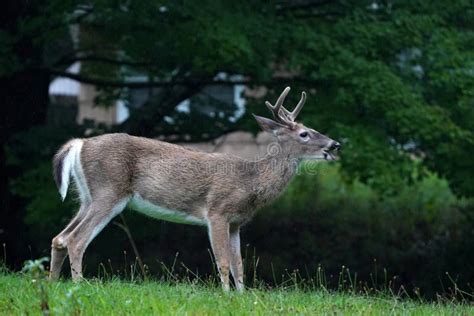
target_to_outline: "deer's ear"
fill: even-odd
[[[272,133],[276,135],[278,130],[282,128],[286,128],[285,126],[273,120],[263,117],[252,114],[262,129],[264,131]]]

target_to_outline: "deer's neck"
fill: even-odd
[[[256,189],[258,198],[262,204],[269,202],[274,199],[283,191],[295,174],[300,160],[292,155],[292,151],[291,148],[279,147],[280,150],[273,153],[271,151],[264,157],[256,163],[259,171],[258,183]]]

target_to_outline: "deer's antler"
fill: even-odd
[[[306,93],[302,91],[302,95],[300,100],[295,108],[292,112],[288,111],[283,105],[284,100],[289,92],[291,87],[286,87],[277,100],[274,106],[268,101],[265,102],[266,105],[272,113],[275,120],[288,126],[293,127],[295,124],[295,120],[297,116],[300,112],[305,103],[306,99]]]

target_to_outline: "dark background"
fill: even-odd
[[[235,130],[258,132],[250,113],[267,115],[263,101],[274,100],[287,84],[293,88],[289,103],[295,103],[302,89],[310,94],[300,120],[344,144],[340,162],[318,168],[317,176],[302,172],[278,201],[265,209],[242,231],[248,281],[257,257],[257,276],[269,283],[277,283],[297,268],[304,279],[315,276],[319,265],[323,267],[331,286],[335,286],[343,265],[370,287],[389,284],[398,289],[402,284],[409,294],[432,297],[437,293],[449,293],[455,284],[471,294],[473,277],[474,191],[474,9],[472,1],[265,1],[109,1],[20,0],[3,2],[0,15],[0,239],[5,251],[1,259],[13,270],[21,268],[23,260],[49,255],[50,241],[68,221],[76,207],[73,197],[61,203],[51,175],[51,157],[61,144],[72,137],[118,131],[181,142],[207,141]],[[191,270],[206,275],[212,268],[205,229],[160,222],[126,212],[124,216],[143,259],[153,274],[159,274],[161,261],[171,266],[178,252],[177,269],[184,272],[181,262]],[[130,116],[125,122],[111,126],[88,121],[76,124],[76,109],[65,99],[51,100],[47,87],[58,75],[96,86],[100,93],[94,102],[105,108],[115,99],[130,100],[137,89],[150,91],[150,97],[139,107],[129,106]],[[97,275],[100,261],[124,274],[124,249],[132,263],[134,255],[125,232],[116,225],[110,225],[89,247],[86,257],[86,274]],[[235,85],[237,81],[251,89],[263,89],[266,93],[246,98],[245,113],[233,120],[237,105],[195,96],[213,86],[216,90]],[[176,111],[177,104],[189,98],[193,101],[189,112]],[[81,62],[81,72],[74,74],[65,70],[75,62]],[[138,75],[146,78],[140,82],[126,79]],[[73,28],[81,30],[78,36],[71,36]],[[239,76],[235,77],[215,77],[221,73]]]

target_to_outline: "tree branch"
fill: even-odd
[[[46,71],[51,75],[61,77],[69,78],[82,83],[94,85],[102,87],[131,88],[171,87],[180,86],[222,85],[236,85],[241,84],[245,85],[252,84],[260,84],[264,85],[268,84],[301,83],[313,85],[317,85],[321,84],[321,81],[306,79],[298,77],[275,77],[267,81],[260,81],[249,78],[238,80],[216,80],[212,78],[192,78],[167,81],[149,81],[131,82],[116,80],[110,80],[90,77],[83,75],[70,73],[65,71],[48,69]]]
[[[164,118],[167,115],[173,112],[178,104],[196,94],[202,87],[202,85],[190,85],[188,86],[178,86],[170,87],[161,90],[158,96],[155,96],[156,99],[151,102],[146,103],[142,106],[132,111],[130,117],[121,125],[121,129],[137,135],[146,136],[153,134],[156,128]],[[159,103],[159,107],[155,106]]]
[[[308,12],[310,13],[295,14],[294,17],[297,18],[305,19],[310,18],[323,18],[332,19],[340,17],[342,17],[345,15],[341,12]]]
[[[69,65],[75,62],[81,61],[90,62],[104,63],[121,66],[143,67],[150,66],[154,64],[153,62],[136,62],[132,61],[122,60],[106,57],[94,55],[86,55],[84,56],[76,56],[67,58],[63,58],[59,60],[55,63],[56,66],[63,65]]]
[[[94,12],[94,10],[93,6],[89,5],[78,5],[76,8],[76,9],[69,22],[69,23],[73,24],[74,23],[81,23],[81,21]]]
[[[144,279],[145,280],[147,279],[147,275],[145,266],[142,260],[137,247],[130,230],[128,225],[123,214],[121,212],[120,217],[123,223],[114,222],[115,226],[116,225],[123,230],[126,234],[128,238],[134,252],[136,259],[138,263]]]
[[[283,13],[286,11],[291,11],[303,9],[309,9],[318,7],[333,3],[335,2],[333,0],[329,0],[313,1],[309,0],[311,1],[305,1],[307,2],[302,1],[299,3],[294,3],[293,1],[289,1],[289,3],[285,5],[286,4],[280,4],[280,5],[277,9],[278,14],[279,13]]]

